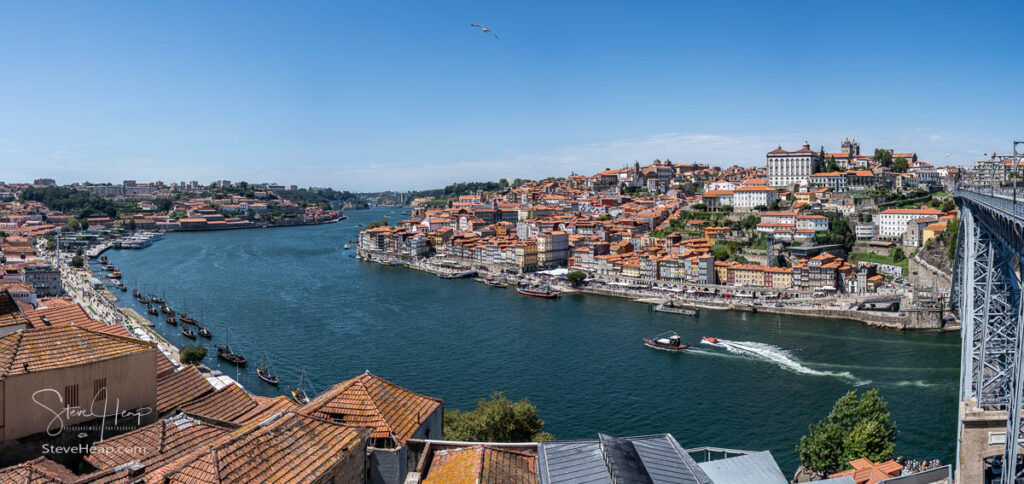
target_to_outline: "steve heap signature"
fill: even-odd
[[[117,426],[120,420],[134,420],[136,425],[141,425],[143,418],[153,413],[153,409],[149,407],[143,407],[132,410],[121,410],[119,399],[114,399],[113,408],[110,407],[110,402],[107,398],[107,389],[104,387],[99,390],[88,407],[76,406],[65,406],[63,394],[55,389],[43,389],[33,392],[32,399],[35,403],[49,412],[51,418],[47,425],[46,432],[48,436],[56,436],[61,434],[68,422],[72,419],[102,419],[100,425],[100,440],[103,440],[104,429],[108,419],[113,419],[112,424]],[[57,396],[58,408],[52,408],[44,402],[40,401],[40,396],[51,393]]]

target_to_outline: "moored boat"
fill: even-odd
[[[346,244],[342,247],[346,250],[352,249],[350,248],[352,247],[348,244]]]
[[[105,265],[108,264],[109,261],[106,255],[100,257],[99,262],[101,265]]]
[[[165,321],[169,324],[173,325],[177,325],[177,321],[175,317],[172,315],[168,315],[165,319]]]
[[[108,277],[111,279],[119,279],[123,276],[119,270],[115,269]]]
[[[308,403],[310,399],[304,389],[304,386],[306,379],[304,368],[301,373],[300,380],[296,387],[288,389],[289,396],[292,400],[301,405]]]
[[[674,332],[670,331],[643,340],[645,346],[654,349],[675,352],[679,352],[691,347],[691,345],[683,343],[680,336]]]
[[[178,316],[181,322],[185,324],[196,324],[196,320],[193,318],[184,313],[182,313],[178,315]]]
[[[181,331],[182,335],[193,340],[196,339],[196,335],[195,331],[192,330],[186,326],[182,326]]]
[[[206,338],[211,338],[212,336],[211,332],[204,326],[199,326],[198,329],[198,334],[203,337]]]
[[[147,308],[147,313],[151,315],[158,315],[159,311],[154,307],[152,305],[148,305]]]
[[[528,296],[552,299],[559,297],[559,293],[551,291],[547,285],[539,288],[532,288],[521,286],[515,288],[519,294]]]
[[[242,355],[233,352],[228,343],[224,343],[216,345],[218,357],[236,366],[242,367],[246,365],[247,359]]]
[[[257,373],[261,380],[269,384],[276,386],[280,383],[280,379],[271,371],[265,350],[264,349],[262,358],[257,368]]]

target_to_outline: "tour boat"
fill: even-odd
[[[168,306],[165,303],[161,305],[161,311],[165,314],[171,316],[175,315],[175,311]]]
[[[550,290],[547,286],[535,289],[519,286],[521,287],[517,287],[517,292],[523,295],[551,299],[558,298],[559,294]]]
[[[183,325],[181,328],[181,331],[182,335],[193,340],[196,339],[196,332]]]
[[[175,317],[172,315],[168,315],[165,319],[165,321],[169,324],[173,325],[177,325],[177,321]]]
[[[228,325],[226,336],[226,343],[216,345],[218,356],[219,357],[238,367],[242,367],[246,366],[247,360],[243,355],[235,353],[232,350],[229,343],[230,339],[230,329]]]
[[[691,347],[691,345],[682,343],[680,336],[674,332],[670,331],[656,336],[643,339],[644,345],[650,348],[664,351],[679,352]]]
[[[228,343],[216,345],[217,349],[218,357],[236,366],[242,367],[246,365],[247,359],[243,356],[237,353],[233,353]]]
[[[150,296],[150,301],[157,304],[164,304],[165,300],[159,297],[155,294],[154,294]]]
[[[709,337],[706,336],[702,337],[702,342],[715,345],[719,344],[719,339],[715,337]]]
[[[182,323],[189,324],[196,324],[196,320],[193,318],[184,313],[182,313],[178,315],[178,316]]]
[[[497,280],[486,279],[484,282],[487,285],[496,288],[504,288],[508,287],[508,284]]]
[[[268,364],[265,349],[262,358],[257,368],[257,373],[261,380],[265,381],[267,383],[276,386],[279,384],[280,380],[277,376],[273,374]]]
[[[206,338],[210,338],[213,336],[212,335],[208,329],[204,326],[200,326],[199,328],[198,326],[198,334],[203,337]]]
[[[123,276],[122,275],[120,271],[115,269],[108,277],[112,279],[119,279]]]
[[[149,304],[149,300],[146,297],[139,294],[140,295],[136,296],[139,302],[143,304]]]
[[[301,405],[308,403],[310,399],[305,391],[303,386],[306,379],[305,374],[305,370],[303,369],[300,377],[300,381],[297,387],[289,389],[289,394],[291,399],[297,403]]]
[[[154,307],[150,305],[151,306],[147,306],[147,313],[151,315],[158,315],[159,313],[159,311]]]

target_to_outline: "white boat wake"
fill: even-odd
[[[848,379],[858,386],[870,384],[871,380],[862,380],[847,371],[838,372],[818,370],[806,366],[793,356],[786,350],[773,345],[755,342],[743,342],[720,339],[716,345],[703,340],[702,343],[714,347],[721,347],[734,354],[751,357],[772,363],[784,369],[800,374],[815,376],[824,376]]]

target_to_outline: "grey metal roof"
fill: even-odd
[[[602,435],[596,440],[560,442],[541,442],[538,447],[538,467],[541,483],[546,484],[617,484],[621,483],[638,484],[715,484],[669,433],[649,436],[618,438]]]
[[[750,483],[767,484],[787,484],[788,482],[769,451],[763,451],[746,455],[700,463],[699,465],[715,484],[746,484]]]

